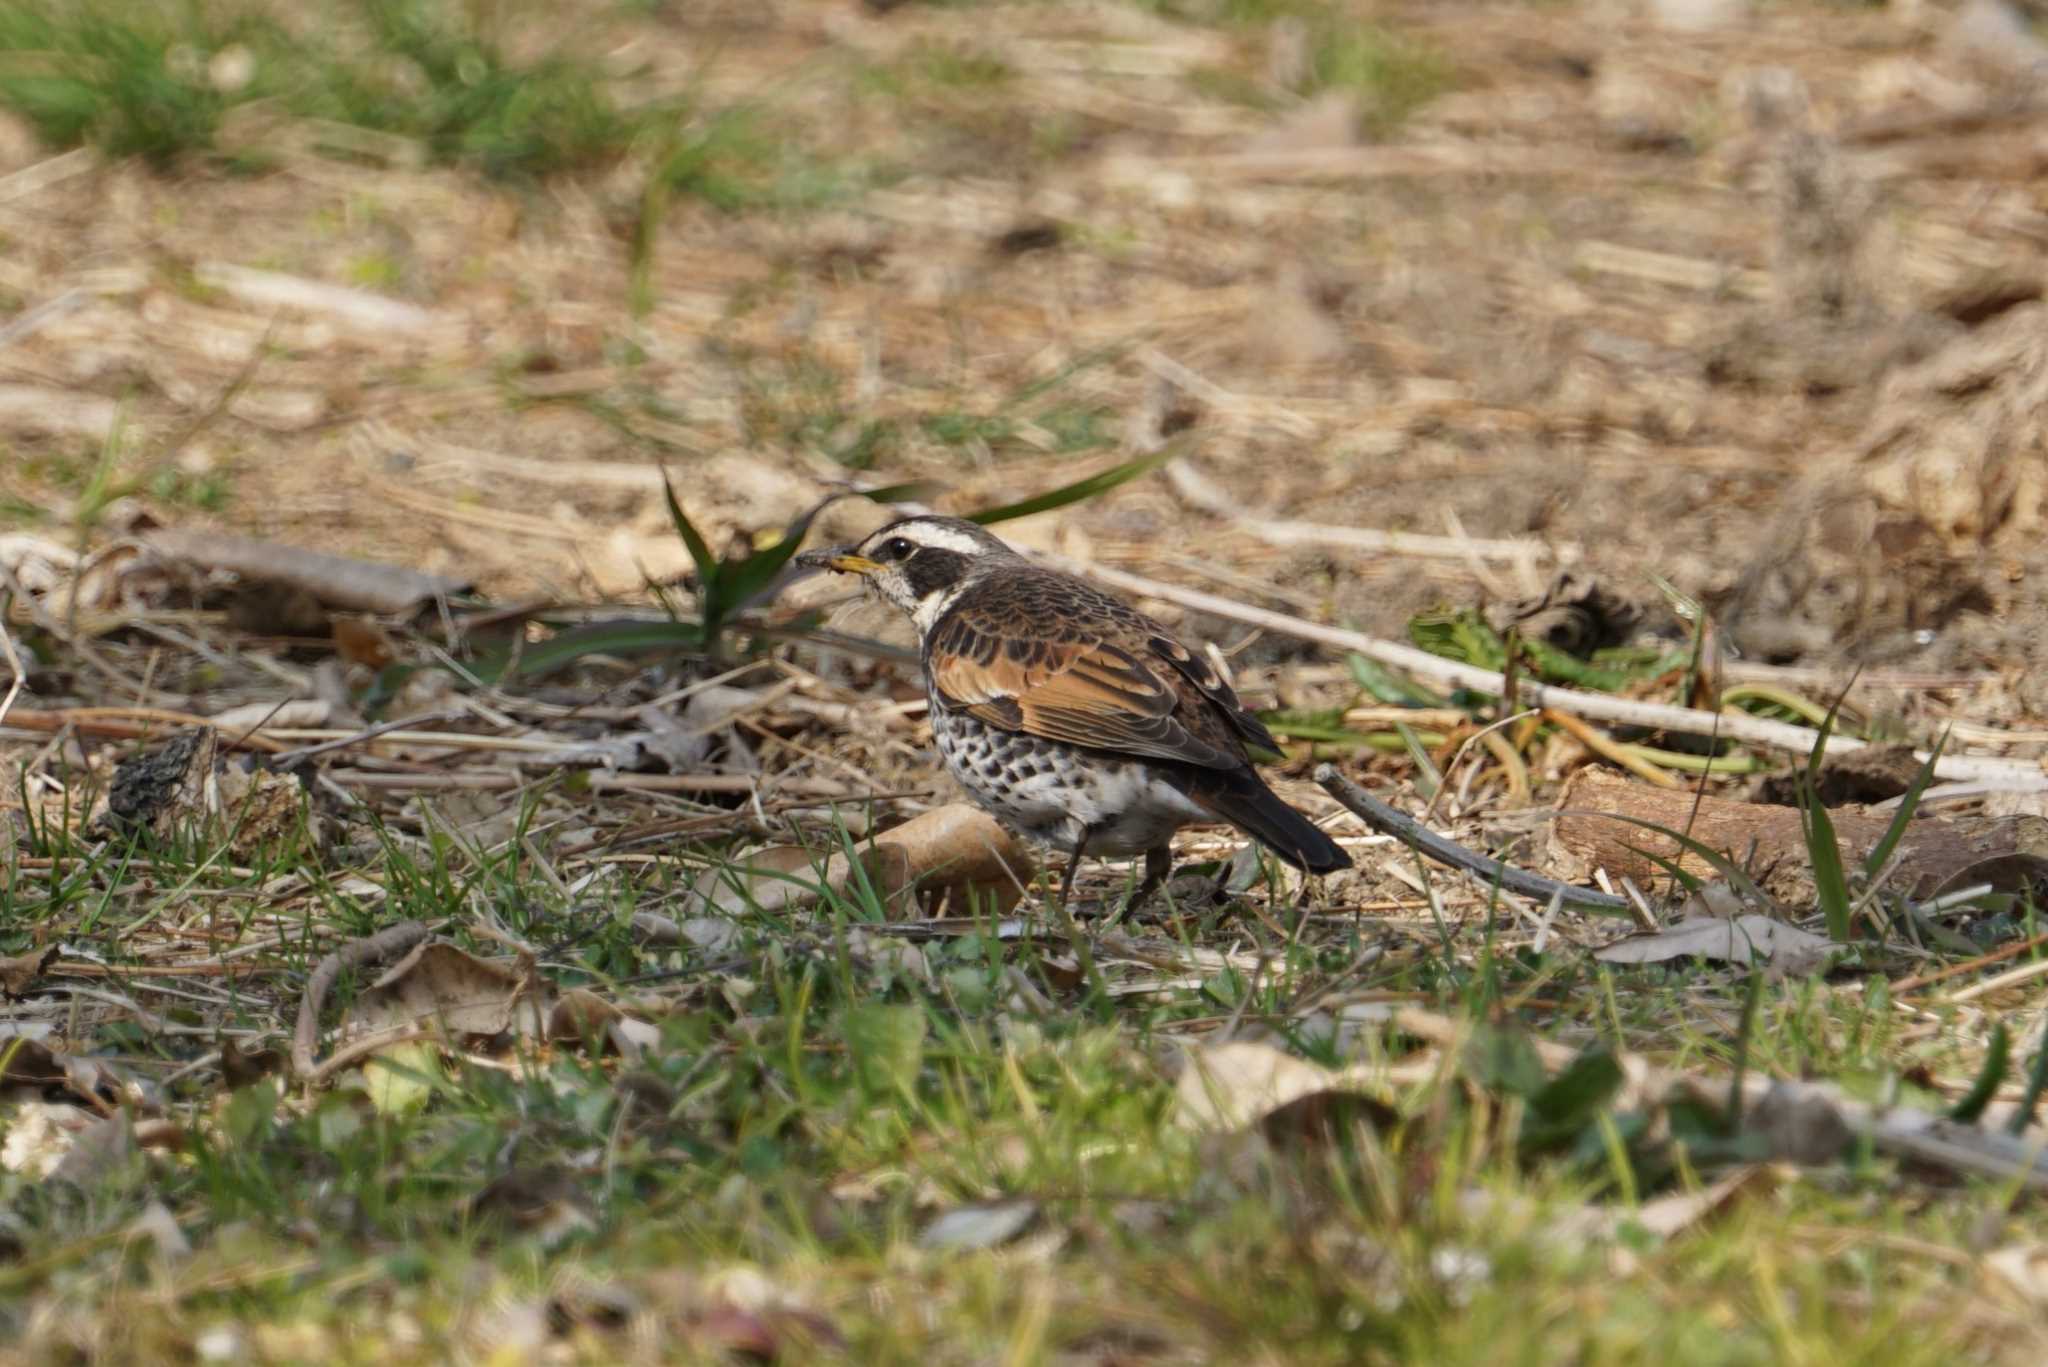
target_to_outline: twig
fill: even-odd
[[[700,792],[750,794],[759,790],[853,801],[875,796],[861,793],[841,781],[733,774],[643,774],[609,773],[587,770],[589,791]],[[455,790],[498,791],[528,786],[544,779],[495,770],[443,773],[386,773],[363,770],[330,770],[326,776],[338,785],[393,790]]]
[[[1982,980],[1947,996],[1943,1004],[1952,1005],[1963,1004],[1988,994],[2048,975],[2048,960],[2036,960]]]
[[[1578,888],[1496,861],[1435,833],[1371,795],[1327,764],[1318,765],[1312,777],[1317,784],[1374,830],[1402,839],[1419,853],[1445,865],[1471,874],[1484,882],[1541,902],[1560,896],[1569,904],[1629,913],[1632,905],[1624,898]]]
[[[1039,558],[1062,569],[1121,590],[1359,654],[1433,682],[1498,695],[1506,691],[1502,674],[1439,657],[1414,647],[1264,609],[1105,566],[1047,554]],[[1814,729],[1738,713],[1720,713],[1573,690],[1522,679],[1516,688],[1523,703],[1613,723],[1705,736],[1715,734],[1796,754],[1810,753],[1819,736]],[[1935,768],[1938,778],[1997,783],[2004,791],[2048,791],[2048,775],[2034,762],[1944,754]],[[1828,753],[1864,748],[1866,742],[1838,734],[1828,737]]]
[[[1954,976],[1973,971],[2015,956],[2048,943],[2048,932],[2002,947],[1992,952],[1939,970],[1910,977],[1890,986],[1890,990],[1894,997],[1917,990]]]
[[[309,1084],[322,1075],[315,1060],[319,1015],[326,996],[341,972],[410,950],[441,925],[411,919],[334,950],[320,962],[309,979],[300,1003],[292,1049],[294,1074]]]
[[[12,672],[12,678],[4,698],[0,698],[0,724],[4,724],[17,698],[25,686],[26,671],[11,635],[6,626],[4,617],[0,617],[0,648]]]
[[[23,709],[11,712],[0,708],[0,724],[27,731],[56,732],[69,728],[79,733],[117,739],[146,739],[161,734],[164,726],[216,728],[213,719],[175,710],[143,707],[82,707],[51,710]],[[274,753],[284,748],[280,742],[254,734],[231,737],[222,736],[219,741],[226,746]]]
[[[317,743],[277,752],[270,763],[275,767],[285,770],[322,753],[351,746],[421,725],[455,720],[460,714],[451,710],[422,716],[417,715],[388,721],[350,732],[340,732]],[[295,734],[289,737],[277,736],[278,740],[302,738]]]
[[[57,295],[21,312],[0,329],[0,350],[24,340],[61,318],[76,310],[95,297],[90,291],[74,286]]]

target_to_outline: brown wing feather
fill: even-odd
[[[1164,637],[1157,625],[1113,600],[1093,597],[1078,606],[1069,601],[1057,621],[1041,620],[1035,596],[1002,595],[987,604],[962,604],[936,626],[927,643],[926,662],[939,701],[1003,729],[1086,747],[1183,762],[1207,768],[1232,769],[1246,765],[1240,735],[1264,731],[1206,665]],[[1187,662],[1159,650],[1159,642],[1171,645]],[[1220,693],[1201,685],[1204,672]]]
[[[1281,747],[1264,723],[1241,703],[1231,687],[1205,658],[1192,652],[1169,636],[1153,635],[1148,644],[1152,651],[1175,669],[1221,712],[1224,718],[1242,740],[1277,754]]]

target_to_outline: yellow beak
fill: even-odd
[[[799,563],[840,572],[864,575],[873,573],[883,568],[880,563],[854,553],[846,548],[802,553],[797,558]]]

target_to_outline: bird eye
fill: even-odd
[[[915,547],[908,539],[901,537],[895,537],[886,542],[882,549],[886,557],[893,560],[901,560],[906,559],[914,553]]]

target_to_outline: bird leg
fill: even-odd
[[[1085,831],[1076,839],[1072,855],[1065,868],[1060,883],[1058,898],[1058,903],[1061,908],[1065,908],[1068,902],[1072,884],[1085,853],[1087,836]]]
[[[1173,865],[1171,845],[1161,845],[1146,852],[1144,877],[1126,905],[1133,908],[1139,906],[1160,889],[1170,875]]]

